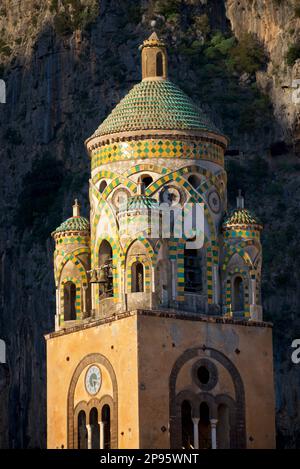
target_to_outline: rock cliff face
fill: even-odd
[[[291,46],[297,43],[299,35],[300,21],[300,3],[293,0],[280,1],[274,0],[226,0],[226,14],[230,21],[233,32],[238,39],[246,32],[255,34],[264,45],[268,54],[268,62],[265,71],[257,73],[257,80],[261,88],[269,94],[274,104],[274,111],[282,132],[282,138],[293,144],[296,151],[300,152],[300,135],[299,100],[297,105],[294,98],[296,82],[293,86],[293,80],[300,80],[300,64],[299,60],[291,66],[287,65],[285,58]]]
[[[170,45],[170,76],[195,100],[201,102],[214,120],[232,139],[228,156],[229,198],[233,203],[236,190],[241,187],[245,192],[247,204],[263,219],[265,226],[263,242],[264,254],[263,294],[266,319],[274,321],[278,441],[280,446],[300,447],[300,369],[290,361],[292,339],[300,337],[299,238],[297,230],[300,195],[300,164],[292,150],[298,140],[299,118],[296,107],[290,102],[291,82],[296,69],[286,64],[285,56],[300,30],[295,2],[266,1],[168,0],[132,2],[128,0],[55,0],[40,2],[32,0],[0,0],[0,76],[7,83],[7,103],[0,106],[0,189],[0,335],[7,343],[7,365],[0,365],[0,447],[45,447],[45,347],[43,335],[54,328],[55,303],[52,256],[53,247],[49,234],[69,214],[73,198],[79,197],[87,216],[89,164],[83,143],[110,110],[140,77],[138,46],[154,26]],[[266,55],[252,37],[243,35],[250,32],[255,34],[264,46]],[[234,36],[241,40],[239,46]]]

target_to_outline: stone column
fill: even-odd
[[[100,444],[100,449],[104,449],[104,423],[105,422],[99,421],[99,428]]]
[[[211,435],[212,449],[217,449],[217,443],[216,428],[218,420],[216,419],[210,419],[211,431]]]
[[[60,314],[60,289],[58,286],[56,289],[56,307],[55,324],[55,331],[59,330]]]
[[[86,424],[87,434],[87,449],[92,449],[92,429],[90,424]]]
[[[199,449],[199,426],[198,428],[200,418],[192,418],[193,423],[194,427],[194,449]]]
[[[219,291],[218,274],[218,267],[217,265],[213,265],[213,279],[214,285],[213,294],[213,298],[214,304],[218,304]]]

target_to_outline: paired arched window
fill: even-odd
[[[144,290],[144,268],[142,263],[138,261],[137,261],[132,264],[131,269],[131,276],[132,282],[131,291],[134,292],[143,292]]]
[[[185,400],[184,400],[181,405],[181,416],[182,438],[182,447],[185,449],[189,449],[194,448],[194,436],[193,423],[191,413],[192,415],[191,405],[189,401]]]
[[[208,404],[206,402],[202,402],[200,405],[200,410],[199,431],[199,449],[210,449],[211,447],[211,438],[210,417],[210,413]]]
[[[91,449],[99,449],[100,447],[100,429],[98,419],[98,411],[95,407],[91,409],[90,414],[90,418],[91,438]]]
[[[236,276],[233,281],[232,288],[232,295],[233,311],[237,312],[240,311],[244,311],[244,285],[243,278],[240,276]]]
[[[87,444],[87,435],[86,420],[86,416],[85,411],[81,410],[78,415],[78,449],[87,449],[88,445]]]
[[[68,282],[64,284],[64,320],[67,321],[72,320],[76,320],[76,285],[72,282]]]
[[[106,405],[104,405],[102,409],[101,416],[103,424],[104,434],[104,449],[110,449],[111,447],[111,416],[110,407],[107,403]]]
[[[198,249],[199,250],[193,249],[184,249],[184,264],[185,286],[185,291],[198,294],[202,292],[202,251]]]
[[[103,294],[106,298],[107,297],[113,296],[113,268],[112,270],[113,253],[112,248],[110,244],[107,240],[102,240],[99,250],[99,268],[101,268],[98,274],[98,278],[104,281],[99,284],[99,290],[100,298]]]

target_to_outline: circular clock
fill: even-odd
[[[162,203],[166,203],[171,206],[173,206],[179,204],[182,200],[183,196],[181,192],[177,187],[171,186],[167,186],[161,190],[160,195],[160,199]]]
[[[208,196],[208,203],[211,210],[215,213],[219,213],[221,208],[221,202],[219,194],[215,191],[212,191]]]
[[[92,365],[87,371],[85,378],[85,385],[86,389],[89,394],[94,395],[98,392],[101,386],[102,377],[101,376],[101,372],[98,366],[94,365]]]

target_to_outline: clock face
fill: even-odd
[[[215,191],[213,191],[209,194],[208,199],[208,203],[211,210],[215,213],[219,213],[219,212],[221,208],[221,202],[219,194]]]
[[[92,365],[88,370],[85,377],[85,385],[86,389],[89,394],[94,395],[98,392],[101,386],[102,377],[101,376],[101,372],[98,366],[94,365]]]

